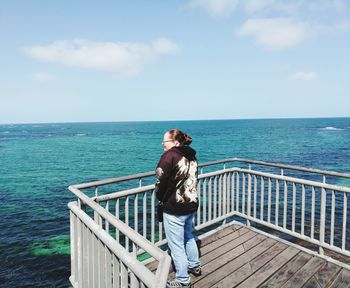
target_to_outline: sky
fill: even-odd
[[[350,0],[194,0],[172,1],[168,0],[134,1],[50,1],[0,0],[0,123],[102,122],[227,119],[338,117],[350,117]]]

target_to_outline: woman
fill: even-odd
[[[156,195],[159,201],[163,202],[164,211],[163,216],[164,229],[173,261],[175,265],[176,273],[175,280],[167,282],[167,287],[190,287],[190,281],[189,272],[197,276],[201,275],[201,271],[197,246],[192,233],[192,221],[198,206],[197,179],[197,161],[195,156],[196,152],[189,146],[192,141],[191,137],[179,130],[175,129],[166,132],[162,141],[164,152],[159,161],[156,171],[157,180],[156,185]]]

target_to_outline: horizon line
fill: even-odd
[[[223,118],[201,119],[183,119],[161,120],[118,120],[106,121],[100,120],[102,121],[65,121],[59,122],[55,121],[51,122],[16,122],[0,123],[0,125],[22,125],[55,124],[67,124],[102,123],[129,123],[152,122],[182,122],[205,121],[228,121],[251,120],[286,120],[319,119],[342,118],[350,118],[350,116],[309,116],[311,117],[305,116],[307,117],[283,117],[249,118]]]

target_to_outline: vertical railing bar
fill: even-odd
[[[106,272],[105,274],[106,278],[105,280],[106,288],[112,288],[112,253],[106,246],[105,248],[105,256]]]
[[[121,287],[128,287],[128,270],[126,266],[123,262],[120,262],[121,268],[120,274],[122,275],[120,275],[121,281]]]
[[[138,194],[135,194],[134,199],[134,229],[138,234]],[[137,252],[137,248],[135,243],[133,241],[133,250],[134,256],[136,259]]]
[[[279,192],[280,186],[279,181],[280,180],[276,179],[276,192],[275,209],[275,225],[278,226],[279,226]]]
[[[247,190],[248,195],[247,195],[248,197],[247,214],[249,218],[251,215],[251,175],[249,172],[248,177],[248,192]]]
[[[326,209],[326,190],[327,189],[323,188],[321,190],[321,201],[320,221],[320,244],[324,244],[325,238],[325,227]],[[319,247],[319,254],[322,255],[324,254],[323,248],[320,245]]]
[[[226,179],[226,187],[227,201],[226,212],[228,213],[232,211],[230,207],[231,201],[231,192],[230,194],[231,188],[231,175],[232,173],[231,172],[227,174]]]
[[[214,176],[214,202],[213,216],[214,220],[217,216],[217,176]]]
[[[126,196],[125,203],[125,207],[124,205],[125,209],[124,211],[125,215],[125,223],[128,227],[129,225],[129,196]],[[130,252],[129,241],[129,239],[126,235],[125,238],[125,249],[129,252]]]
[[[335,192],[333,189],[331,192],[331,230],[330,241],[330,245],[333,246],[334,240],[334,229],[335,207]]]
[[[271,179],[269,176],[268,181],[268,221],[267,219],[268,223],[271,223],[271,193],[272,195],[271,190]]]
[[[115,215],[118,220],[121,217],[119,216],[120,210],[120,199],[118,198],[116,199],[115,212],[116,210]],[[115,229],[116,235],[116,241],[119,242],[120,240],[120,234],[118,229],[117,228]]]
[[[208,183],[208,215],[209,213],[208,217],[208,221],[212,220],[212,177],[210,177]]]
[[[304,235],[305,217],[305,186],[306,185],[302,184],[302,198],[301,215],[301,235]]]
[[[109,235],[109,223],[107,219],[105,219],[105,230]],[[106,201],[106,208],[105,208],[108,213],[109,211],[110,201]]]
[[[197,211],[196,219],[198,227],[200,225],[201,211],[202,208],[200,204],[201,202],[201,197],[200,188],[201,180],[199,180],[197,184],[198,200],[199,205]]]
[[[263,221],[264,219],[264,179],[262,175],[260,178],[261,185],[260,206],[260,220]]]
[[[98,267],[99,283],[99,287],[105,287],[105,279],[104,275],[105,269],[105,255],[103,247],[104,245],[103,243],[99,238],[98,243],[99,263]]]
[[[130,271],[130,286],[128,287],[132,288],[136,288],[136,287],[138,288],[139,286],[139,282],[136,276],[133,272]]]
[[[113,257],[113,272],[112,270],[113,276],[113,288],[119,288],[120,286],[120,267],[119,262],[115,255],[113,253],[112,259]]]
[[[342,239],[342,250],[345,250],[346,248],[346,235],[347,217],[347,197],[348,197],[347,193],[345,193],[343,192],[344,197],[343,198],[343,216]]]
[[[93,275],[93,287],[99,287],[99,280],[100,274],[99,276],[100,259],[98,245],[99,240],[97,235],[94,234],[93,241],[93,249],[94,253],[93,258],[95,259],[93,262]]]
[[[292,191],[292,232],[295,232],[295,223],[296,207],[296,185],[293,181],[292,188],[293,186]]]
[[[222,190],[222,175],[219,175],[218,180],[218,216],[222,216],[222,207],[223,203]]]
[[[207,179],[205,177],[202,182],[202,184],[203,190],[202,188],[203,194],[202,202],[203,208],[203,223],[206,223],[207,219],[207,208],[206,210],[207,204],[207,196],[206,191],[207,191],[206,187],[207,183]]]
[[[223,197],[222,206],[222,215],[226,215],[227,198],[226,195],[227,197],[226,192],[227,194],[226,185],[226,172],[223,176],[222,174],[222,179],[221,183],[222,187],[222,199]]]
[[[77,226],[77,265],[77,275],[78,283],[82,283],[82,237],[81,232],[82,228],[81,226],[83,225],[80,219],[78,217]]]
[[[284,180],[284,199],[283,216],[283,228],[286,229],[287,223],[287,207],[288,197],[287,193],[288,189],[287,181]]]
[[[239,172],[237,172],[236,183],[236,196],[237,194],[236,199],[236,212],[240,212],[239,209],[240,197],[239,193],[240,183],[240,177]]]
[[[312,186],[311,204],[312,205],[311,208],[311,239],[314,239],[314,235],[315,219],[315,188],[316,187]]]
[[[254,218],[256,218],[257,206],[257,177],[258,176],[254,175],[254,209],[253,207],[254,211]]]
[[[147,239],[147,192],[144,192],[143,195],[143,237]]]
[[[82,225],[82,248],[83,246],[82,253],[82,273],[82,278],[83,282],[82,283],[83,287],[87,287],[88,285],[88,244],[87,240],[88,228],[83,222]]]
[[[75,247],[77,242],[76,239],[76,226],[75,221],[76,223],[76,218],[75,214],[71,211],[70,212],[70,239],[71,239],[70,243],[70,247],[71,265],[71,274],[74,282],[75,281],[76,282],[77,281],[76,276],[76,271],[75,267],[76,261],[76,249]]]
[[[142,178],[139,178],[139,187],[142,187]]]
[[[245,198],[246,190],[246,174],[244,173],[242,173],[242,214],[245,214],[246,208]]]
[[[88,233],[88,278],[88,287],[93,287],[94,280],[93,278],[94,268],[93,270],[94,256],[93,237],[94,237],[93,233],[89,228]]]
[[[153,190],[151,196],[151,242],[154,243],[155,243],[155,190]]]
[[[236,172],[233,172],[231,178],[232,176],[231,181],[231,192],[230,190],[231,196],[231,210],[232,212],[235,211],[235,205],[234,207],[235,203],[235,178]]]

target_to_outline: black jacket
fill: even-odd
[[[197,167],[197,161],[195,156],[196,152],[190,146],[183,146],[179,147],[174,147],[165,152],[161,157],[157,166],[156,173],[157,180],[156,185],[156,195],[158,199],[164,203],[164,212],[169,214],[178,215],[185,215],[190,214],[196,211],[198,207],[198,203],[197,180],[198,176]]]

